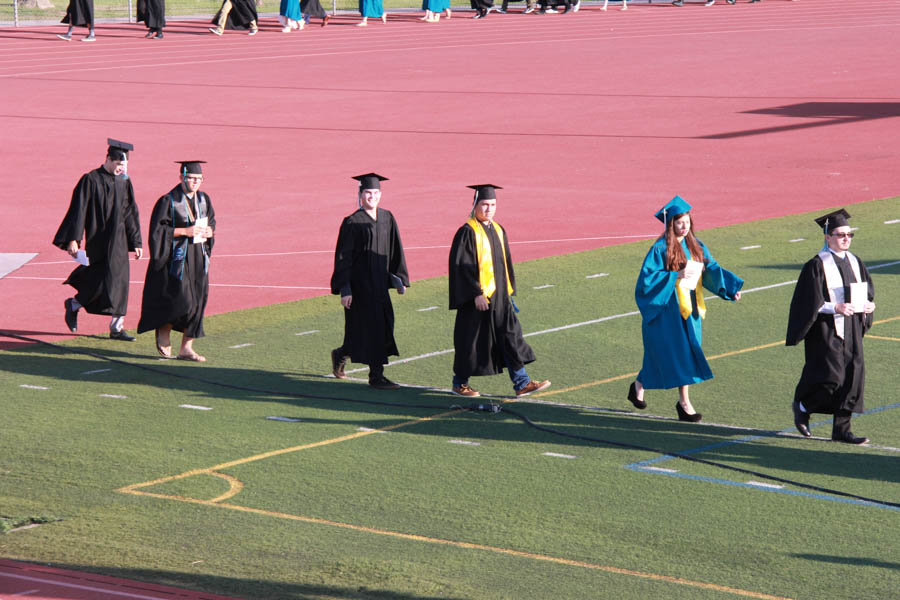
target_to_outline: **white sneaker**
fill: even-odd
[[[573,8],[573,12],[577,12],[581,9],[580,8],[581,1],[579,0],[574,4]]]
[[[252,29],[248,32],[248,36],[253,36],[257,34],[258,33],[258,29]]]
[[[530,6],[525,9],[524,14],[529,14],[534,12],[535,11],[535,7],[534,6]]]
[[[221,36],[223,33],[223,31],[222,31],[217,28],[209,28],[209,31],[214,34],[218,36]]]
[[[545,15],[546,14],[557,14],[558,12],[556,9],[552,8],[548,8],[544,10]]]
[[[289,24],[288,26],[284,26],[281,31],[284,33],[290,33],[292,30],[292,28]]]

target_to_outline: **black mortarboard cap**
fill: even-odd
[[[381,189],[380,182],[389,179],[376,173],[369,173],[352,177],[359,182],[359,190],[372,189]]]
[[[475,190],[473,205],[482,200],[496,199],[496,195],[495,190],[502,189],[502,187],[491,184],[482,184],[478,185],[469,185],[467,187]]]
[[[134,148],[132,144],[109,138],[107,140],[109,148],[108,149],[107,155],[115,160],[127,160],[128,152],[133,150]]]
[[[183,177],[189,174],[196,175],[202,175],[202,164],[206,164],[207,161],[197,160],[193,160],[189,161],[174,161],[181,165],[180,173]]]
[[[822,216],[815,219],[815,221],[823,230],[825,234],[838,227],[847,226],[849,225],[849,220],[851,216],[844,208],[838,210]]]

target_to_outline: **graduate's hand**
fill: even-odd
[[[139,247],[134,249],[135,260],[139,260],[143,255],[143,253],[142,248]]]
[[[487,311],[489,308],[489,302],[483,294],[478,296],[474,300],[475,306],[477,310],[482,311]]]
[[[697,273],[695,268],[690,268],[686,266],[686,267],[678,272],[678,278],[681,279],[694,277]]]
[[[836,314],[847,316],[852,316],[855,312],[852,305],[849,303],[837,303],[834,308]]]
[[[342,296],[340,301],[342,306],[346,309],[350,309],[352,302],[352,295],[347,295],[349,296]]]
[[[864,306],[864,311],[866,314],[870,314],[874,312],[875,308],[876,308],[875,303],[871,302],[866,302]]]
[[[66,250],[69,255],[73,257],[76,256],[77,252],[79,248],[78,242],[73,240],[68,243]]]
[[[739,291],[734,293],[734,300],[738,302],[741,298],[741,292]]]

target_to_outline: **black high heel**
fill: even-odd
[[[701,413],[688,414],[683,408],[680,403],[681,402],[676,402],[676,408],[678,415],[679,421],[690,422],[700,422],[702,418]]]
[[[633,381],[629,387],[627,399],[637,408],[642,410],[646,408],[647,406],[646,402],[642,400],[638,399],[636,391],[636,385]]]

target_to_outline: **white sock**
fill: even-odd
[[[118,332],[123,330],[124,324],[124,316],[113,316],[110,322],[109,326],[110,330]]]

